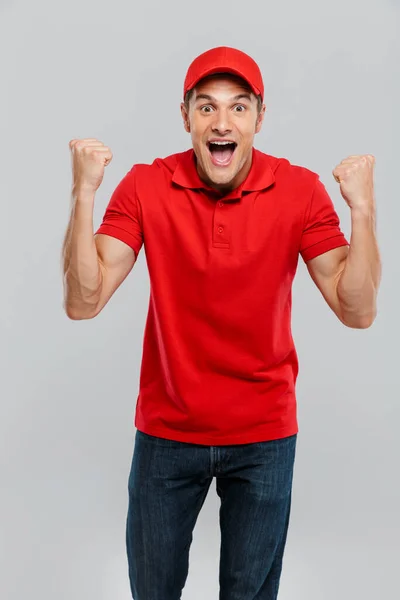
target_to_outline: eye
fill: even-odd
[[[201,107],[200,106],[200,110],[201,112],[205,112],[207,113],[211,112],[212,108],[210,105],[205,105]]]
[[[235,109],[239,109],[237,108],[243,109],[236,112],[244,112],[246,109],[247,108],[243,105],[237,105],[236,104]]]

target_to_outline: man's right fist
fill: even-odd
[[[73,180],[73,188],[92,193],[95,193],[102,182],[105,168],[112,160],[112,151],[96,138],[86,138],[84,139],[74,139],[69,142],[72,158]]]

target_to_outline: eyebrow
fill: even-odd
[[[201,93],[196,96],[195,100],[196,102],[201,99],[202,99],[216,103],[217,103],[217,100],[213,97],[207,94],[203,94]],[[233,101],[237,101],[241,99],[247,99],[251,102],[251,95],[248,93],[242,93],[237,95],[232,98]]]

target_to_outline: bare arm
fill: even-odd
[[[342,322],[349,327],[362,329],[367,328],[374,322],[377,312],[377,296],[381,278],[381,262],[375,227],[376,211],[372,180],[372,171],[373,161],[371,155],[367,157],[354,156],[347,159],[335,170],[341,177],[342,194],[351,208],[351,232],[350,247],[340,247],[308,261],[307,266],[311,276],[330,306]]]
[[[349,251],[348,246],[341,246],[320,255],[310,260],[306,264],[307,268],[311,277],[329,306],[343,324],[345,321],[337,291],[338,282],[344,269]]]
[[[111,297],[133,268],[136,258],[134,250],[122,241],[107,235],[93,235],[93,218],[94,192],[80,192],[72,193],[72,203],[71,216],[63,246],[64,300],[64,309],[69,318],[76,320],[93,318],[99,314]]]
[[[71,214],[62,249],[64,296],[64,309],[69,318],[76,320],[93,318],[101,311],[112,295],[129,273],[136,260],[135,251],[126,243],[107,235],[94,235],[93,224],[93,211],[95,194],[103,179],[105,166],[109,164],[112,158],[112,151],[96,138],[86,138],[81,140],[75,139],[69,142],[72,157],[73,177]]]

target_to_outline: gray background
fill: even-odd
[[[267,113],[263,129],[255,140],[256,148],[317,171],[334,200],[345,234],[350,235],[350,213],[330,172],[347,155],[371,153],[376,156],[376,191],[378,210],[378,234],[384,266],[377,321],[369,330],[352,330],[343,326],[325,304],[301,260],[294,286],[293,332],[300,359],[298,386],[299,437],[295,472],[292,513],[279,600],[331,600],[399,598],[398,566],[400,523],[399,448],[397,438],[399,417],[398,344],[400,302],[397,225],[400,217],[398,184],[399,158],[394,140],[399,138],[399,3],[394,0],[339,0],[331,4],[318,1],[141,2],[85,0],[18,2],[1,2],[0,42],[2,90],[1,101],[0,186],[2,229],[0,240],[2,285],[0,301],[1,377],[0,432],[0,595],[3,600],[89,600],[128,600],[130,596],[125,549],[127,485],[135,432],[133,424],[149,286],[144,250],[127,280],[96,320],[73,322],[63,313],[60,252],[70,210],[71,167],[68,141],[75,137],[96,137],[111,147],[114,157],[96,197],[94,225],[97,229],[113,189],[135,162],[146,162],[190,147],[190,136],[184,132],[179,110],[184,74],[193,57],[215,45],[234,45],[257,59],[265,78]],[[195,530],[184,600],[218,599],[218,503],[214,481]]]

